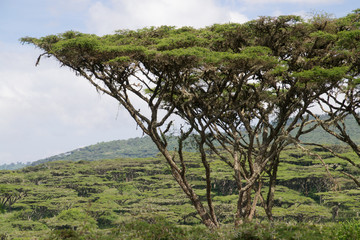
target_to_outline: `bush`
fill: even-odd
[[[324,228],[320,225],[316,225],[309,223],[299,224],[297,223],[274,222],[270,223],[261,224],[253,223],[246,223],[241,226],[236,230],[237,232],[232,240],[262,240],[285,239],[300,239],[323,240],[327,240],[331,239],[331,233],[328,228]]]
[[[273,235],[271,231],[269,231],[269,226],[267,225],[252,223],[246,223],[242,225],[237,229],[236,230],[237,232],[234,237],[233,240],[263,240],[274,239]]]
[[[20,230],[21,231],[39,231],[48,229],[46,225],[40,222],[29,220],[18,220],[16,221],[12,221],[11,224],[12,227]]]
[[[139,220],[138,221],[134,221],[130,223],[124,224],[123,230],[127,232],[128,231],[132,233],[134,238],[151,239],[158,240],[183,239],[185,235],[185,231],[181,228],[169,222],[162,218],[155,218],[148,222]]]
[[[8,234],[4,233],[1,233],[0,236],[0,240],[8,240],[9,239]]]
[[[97,220],[97,224],[99,227],[100,228],[106,228],[115,227],[116,225],[116,221],[118,220],[119,216],[113,213],[107,213],[101,216],[96,219]]]
[[[341,240],[356,239],[360,239],[360,221],[358,220],[350,220],[339,224],[337,228],[335,228],[333,232],[336,237],[336,239]]]
[[[81,239],[81,238],[80,234],[76,231],[71,229],[63,229],[59,230],[56,230],[52,231],[50,235],[46,240],[61,240],[65,239],[70,240],[77,240]]]
[[[1,204],[0,205],[0,214],[5,213],[5,206]],[[1,237],[0,239],[1,240]]]
[[[97,227],[97,223],[95,219],[90,216],[83,210],[79,208],[73,208],[71,209],[62,211],[59,215],[46,221],[48,225],[52,228],[57,229],[70,229],[75,230],[79,229],[83,231],[88,231],[92,229],[96,229]]]
[[[136,220],[132,222],[123,224],[113,233],[116,238],[114,237],[111,239],[126,239],[130,240],[135,239],[141,239],[164,240],[191,240],[204,239],[209,240],[230,239],[229,237],[221,238],[219,233],[215,231],[213,232],[210,231],[203,226],[189,227],[180,226],[170,222],[166,220],[162,217],[156,217],[149,220]]]

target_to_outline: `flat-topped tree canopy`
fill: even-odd
[[[346,88],[354,88],[359,82],[359,35],[359,10],[345,17],[337,19],[322,16],[306,21],[297,16],[264,17],[242,24],[216,24],[209,27],[198,29],[187,27],[178,28],[169,26],[154,27],[135,30],[121,30],[112,35],[99,36],[71,31],[61,34],[38,38],[23,38],[21,42],[33,44],[44,51],[38,60],[44,55],[55,57],[63,65],[69,67],[92,83],[97,89],[117,99],[128,111],[143,131],[150,136],[170,166],[173,176],[190,199],[205,225],[211,228],[219,226],[212,201],[211,192],[211,169],[205,149],[205,145],[215,151],[233,170],[239,193],[236,220],[253,218],[257,200],[261,199],[268,217],[272,218],[271,212],[279,155],[286,145],[298,140],[301,135],[314,129],[305,127],[309,124],[308,119],[304,116],[323,94]],[[197,142],[206,175],[206,192],[207,208],[205,208],[186,177],[187,168],[182,153],[182,142],[193,133],[199,134]],[[169,152],[165,135],[172,125],[172,118],[175,114],[179,116],[190,126],[180,130],[178,153],[174,154]],[[269,180],[269,190],[267,198],[263,197],[261,192],[262,182],[261,178],[265,173]],[[144,113],[132,101],[136,97],[146,105],[149,111]],[[230,158],[223,156],[212,143],[215,138]]]
[[[259,46],[248,46],[244,43],[243,49],[225,49],[222,45],[226,44],[227,39],[220,35],[225,33],[217,33],[215,30],[221,26],[214,26],[213,28],[196,30],[188,27],[177,29],[173,27],[163,26],[158,28],[147,28],[136,31],[119,31],[113,35],[107,35],[102,37],[70,31],[63,34],[56,35],[52,35],[39,39],[27,38],[22,39],[23,42],[32,43],[44,50],[48,54],[55,56],[61,63],[73,68],[81,68],[91,71],[96,70],[95,66],[105,66],[119,71],[129,67],[140,62],[149,68],[164,73],[173,71],[204,67],[209,68],[214,66],[235,67],[245,71],[250,65],[263,63],[272,59],[269,55],[270,49]],[[240,25],[235,24],[222,27],[222,31],[237,28],[244,28]]]
[[[109,78],[114,83],[124,82],[140,68],[158,78],[152,78],[151,82],[164,81],[164,78],[181,80],[192,83],[199,80],[204,73],[221,73],[234,78],[242,75],[253,83],[258,81],[266,82],[266,88],[277,89],[279,84],[286,84],[292,87],[303,88],[310,86],[315,90],[328,84],[330,79],[335,80],[343,79],[350,67],[354,70],[354,53],[353,49],[357,47],[355,39],[360,30],[356,30],[357,14],[354,13],[343,19],[327,19],[323,23],[318,19],[312,23],[305,22],[298,16],[281,16],[277,18],[264,17],[244,24],[217,24],[206,28],[196,29],[189,27],[178,28],[167,26],[146,28],[135,31],[129,30],[121,30],[111,35],[99,36],[71,31],[61,34],[49,36],[37,39],[28,37],[20,40],[25,43],[31,43],[44,50],[44,54],[54,56],[64,65],[74,69],[78,74],[90,73],[103,81]]]

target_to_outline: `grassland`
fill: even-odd
[[[191,204],[173,179],[169,169],[160,155],[147,158],[125,158],[90,161],[56,161],[28,167],[18,170],[0,170],[0,201],[4,203],[5,199],[13,199],[1,205],[0,224],[0,239],[79,239],[81,234],[83,239],[152,239],[149,234],[168,228],[167,233],[159,233],[153,237],[165,235],[164,239],[195,239],[307,239],[306,234],[317,236],[321,239],[342,239],[333,232],[340,233],[347,227],[355,234],[360,233],[359,212],[360,191],[353,182],[342,175],[341,171],[346,170],[358,175],[359,170],[351,168],[344,161],[318,149],[314,149],[325,161],[331,173],[330,177],[319,159],[311,157],[296,149],[288,149],[282,153],[276,191],[274,212],[275,222],[269,223],[261,207],[257,209],[255,221],[235,230],[232,226],[236,203],[236,186],[231,173],[225,167],[224,163],[216,158],[212,158],[213,177],[212,181],[215,207],[223,227],[217,232],[208,232],[201,224]],[[205,198],[205,187],[204,174],[198,155],[193,152],[187,152],[186,158],[191,167],[189,173],[189,179],[201,198]],[[345,150],[343,154],[355,158],[353,154]],[[327,235],[334,238],[321,238]]]

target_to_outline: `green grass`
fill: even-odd
[[[340,159],[328,156],[326,152],[316,152],[323,156],[340,188],[333,192],[334,184],[319,161],[296,150],[290,149],[282,152],[275,195],[275,204],[273,211],[275,222],[267,223],[265,212],[259,203],[257,207],[255,221],[236,229],[232,228],[237,199],[236,185],[231,172],[225,163],[215,158],[211,159],[212,175],[212,193],[214,197],[215,211],[222,226],[219,231],[210,232],[203,227],[192,205],[170,174],[169,169],[162,157],[129,159],[125,158],[93,161],[84,161],[74,162],[68,161],[52,162],[15,171],[0,171],[0,186],[5,192],[0,193],[0,199],[8,190],[15,194],[25,189],[28,193],[8,208],[2,208],[0,215],[0,233],[10,239],[60,239],[65,236],[76,238],[80,234],[83,239],[145,239],[151,237],[164,236],[164,239],[194,239],[326,239],[321,236],[331,236],[328,239],[339,239],[346,235],[344,229],[351,228],[350,232],[357,235],[357,220],[347,222],[348,219],[358,219],[360,212],[360,192],[352,181],[341,175],[339,171],[350,167]],[[186,159],[190,167],[188,173],[190,183],[205,205],[205,189],[204,172],[198,153],[186,153]],[[92,220],[91,231],[85,232],[75,219],[69,229],[61,229],[61,212],[77,208]],[[343,154],[355,158],[353,154],[345,152]],[[158,232],[156,236],[149,235],[151,231]],[[335,170],[331,167],[335,164],[339,165]],[[268,186],[264,176],[264,187]],[[165,234],[159,230],[168,229]],[[71,226],[77,228],[72,233]],[[146,230],[141,231],[139,225]]]

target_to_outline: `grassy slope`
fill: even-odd
[[[97,232],[106,232],[116,226],[122,226],[122,222],[128,222],[136,218],[152,222],[158,216],[164,217],[174,224],[188,226],[200,223],[193,208],[185,196],[172,178],[169,169],[159,155],[153,158],[131,159],[127,158],[107,160],[73,162],[69,161],[61,161],[51,162],[14,171],[0,171],[0,191],[13,186],[15,191],[21,189],[28,191],[26,196],[20,199],[2,214],[0,214],[0,233],[6,233],[13,237],[20,236],[22,240],[29,236],[36,236],[47,235],[51,229],[71,226],[78,228],[85,227],[81,224],[88,224]],[[274,214],[277,220],[308,222],[322,222],[332,220],[334,209],[340,208],[335,220],[341,220],[357,216],[360,209],[357,203],[360,199],[360,193],[349,180],[342,177],[338,171],[349,167],[338,159],[329,157],[327,153],[319,152],[326,160],[341,190],[333,192],[334,185],[322,166],[319,160],[311,158],[294,149],[282,153]],[[236,204],[236,186],[232,179],[232,174],[226,168],[224,163],[217,159],[213,159],[213,188],[216,210],[219,214],[219,220],[224,224],[231,224]],[[186,158],[192,165],[190,173],[191,183],[203,199],[205,194],[204,189],[203,173],[198,154],[188,152]],[[257,212],[257,220],[265,219],[265,215],[260,206]],[[79,216],[81,212],[86,216],[82,219],[68,217],[73,215]],[[72,215],[70,211],[81,211]],[[331,166],[337,166],[335,170]]]

